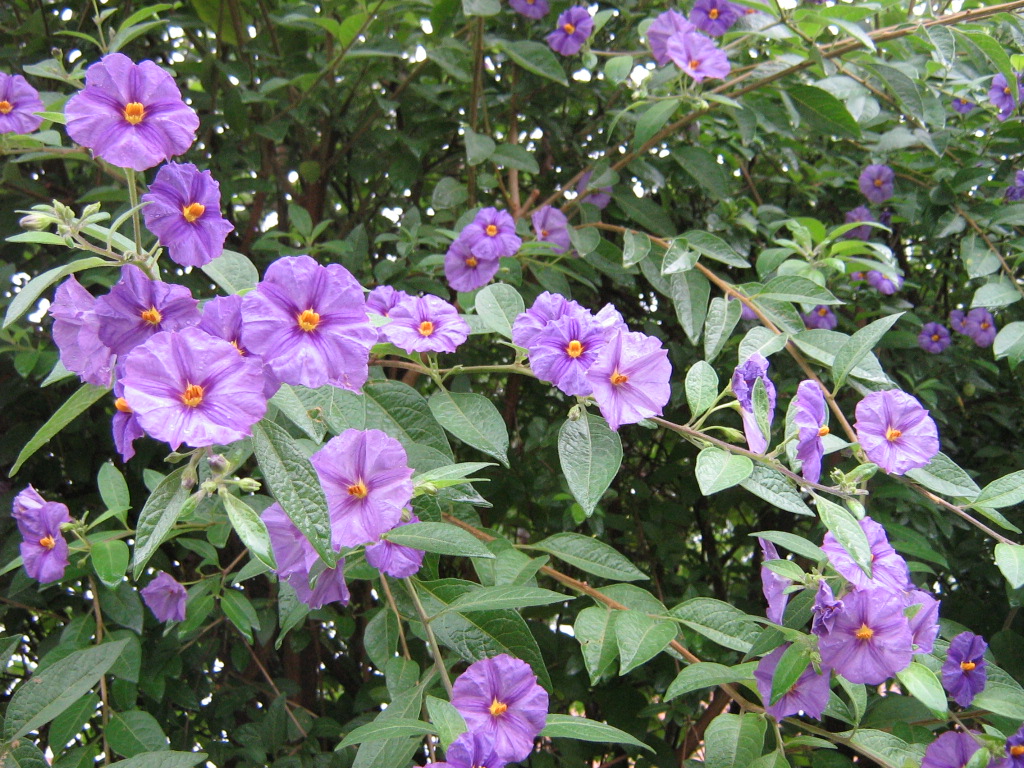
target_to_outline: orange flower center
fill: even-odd
[[[497,717],[501,715],[507,711],[508,705],[494,698],[489,708],[490,713],[494,716]]]
[[[465,265],[470,268],[475,268],[478,264],[478,260],[473,256],[469,256],[465,261]]]
[[[183,403],[190,408],[194,408],[199,406],[203,400],[204,394],[204,390],[202,386],[189,383],[180,397]]]
[[[13,106],[9,101],[5,100],[0,100],[0,114],[7,114],[11,112],[13,108]]]
[[[145,112],[144,106],[138,102],[129,102],[124,108],[123,113],[127,122],[133,125],[139,124],[143,119]]]
[[[312,309],[307,309],[298,315],[297,320],[299,326],[303,331],[308,333],[314,331],[318,326],[320,322],[320,315]]]
[[[158,325],[162,320],[162,314],[155,307],[151,306],[148,310],[144,310],[140,315],[143,320],[151,325]]]
[[[566,22],[562,27],[566,34],[571,35],[575,33],[576,27],[571,23]]]
[[[205,207],[202,203],[194,202],[182,208],[183,215],[187,222],[193,223],[203,215],[205,211]]]
[[[701,64],[701,60],[694,59],[689,62],[689,69],[695,70],[699,68]]]
[[[621,373],[616,369],[610,377],[610,381],[612,385],[617,387],[623,385],[629,381],[629,377],[625,374]]]
[[[858,639],[863,640],[870,640],[874,634],[874,630],[869,627],[865,624],[861,624],[863,625],[856,631],[855,635]]]
[[[960,667],[963,671],[968,672],[972,671],[976,668],[976,664],[971,661],[965,661],[960,663]]]
[[[873,182],[873,183],[876,188],[880,188],[883,184],[883,182],[882,178],[875,178]]]
[[[368,494],[368,490],[364,482],[360,479],[355,483],[347,487],[347,491],[349,495],[361,499],[365,498]]]
[[[712,20],[716,20],[719,16],[719,10],[716,8],[712,8],[708,13],[708,17]]]
[[[490,237],[495,237],[498,233],[498,227],[493,224],[488,224],[485,230],[485,234]]]
[[[986,322],[988,321],[983,321],[980,325],[981,330],[986,330],[990,327],[990,323]]]
[[[898,439],[902,436],[902,431],[894,427],[890,426],[886,429],[885,437],[887,441],[892,442]]]
[[[1015,745],[1009,748],[1010,755],[1014,757],[1019,757],[1024,755],[1024,745]]]
[[[246,356],[247,352],[244,347],[243,348],[238,340],[233,340],[230,342],[236,349],[236,350],[240,356]]]
[[[821,307],[818,311],[819,316],[824,317],[828,314],[828,309],[825,307]]]
[[[818,429],[818,437],[824,437],[830,433],[829,427],[824,425]]]
[[[541,238],[545,238],[549,236],[549,231],[545,229],[541,229]]]
[[[1009,94],[1012,92],[1008,84],[1004,89],[1004,94],[1010,95]]]
[[[48,550],[52,550],[55,546],[55,541],[53,537],[49,535],[43,537],[38,541],[39,545]]]
[[[430,321],[424,321],[420,323],[418,330],[420,334],[424,337],[429,337],[434,331],[434,324]]]
[[[566,348],[566,352],[570,357],[575,358],[580,357],[584,350],[584,348],[581,342],[575,339],[570,341]]]
[[[938,342],[940,339],[940,335],[936,333],[931,336],[931,340],[934,342]]]
[[[125,413],[132,413],[133,411],[131,407],[123,397],[118,397],[115,401],[115,408],[119,411]]]

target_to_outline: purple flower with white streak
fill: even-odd
[[[948,731],[939,736],[927,747],[920,768],[964,768],[981,746],[971,733]]]
[[[672,370],[667,351],[658,338],[637,332],[622,331],[614,334],[586,373],[593,388],[593,396],[610,427],[615,431],[623,424],[631,424],[661,414],[671,395],[670,381]]]
[[[334,569],[324,568],[320,571],[320,558],[312,545],[293,523],[280,505],[275,503],[262,513],[261,518],[267,527],[275,560],[278,567],[276,572],[279,578],[287,582],[296,592],[299,600],[313,609],[318,609],[330,603],[339,602],[343,605],[349,603],[350,595],[344,577],[344,558],[339,559]],[[310,579],[315,575],[316,585],[310,588]]]
[[[970,632],[962,632],[952,639],[941,672],[943,686],[961,707],[968,707],[975,697],[984,690],[987,680],[987,662],[984,655],[988,647],[983,638]]]
[[[446,761],[432,764],[433,768],[505,768],[507,760],[502,759],[494,752],[494,735],[487,732],[474,730],[463,733],[451,744],[446,753]]]
[[[685,16],[677,11],[670,9],[657,16],[647,29],[646,35],[648,43],[655,61],[659,67],[664,66],[669,63],[670,59],[667,47],[669,38],[674,34],[692,32],[696,31],[696,27],[687,20]]]
[[[801,317],[808,329],[816,329],[831,330],[838,326],[838,319],[834,312],[828,306],[822,305],[817,305],[811,312],[802,314]]]
[[[159,622],[176,621],[184,621],[186,616],[187,590],[171,576],[162,570],[147,586],[140,590],[140,595]]]
[[[691,32],[687,33],[676,33],[669,37],[667,45],[668,55],[679,69],[699,83],[709,78],[716,79],[724,78],[731,71],[731,65],[725,52],[718,48],[711,39],[699,33]]]
[[[866,589],[853,592],[845,597],[843,610],[835,616],[832,630],[818,639],[822,665],[832,668],[850,682],[876,685],[883,682],[909,665],[913,655],[913,638],[903,607],[902,596],[887,589]]]
[[[781,576],[762,563],[760,570],[762,590],[768,606],[766,613],[768,619],[777,624],[782,624],[783,616],[790,596],[784,591],[793,583],[790,579]],[[762,538],[758,538],[762,553],[762,561],[779,560],[780,556],[773,542]]]
[[[521,248],[522,240],[515,232],[515,222],[509,213],[492,207],[480,209],[470,224],[463,228],[458,239],[465,241],[479,258],[489,260],[513,255]]]
[[[572,6],[561,13],[557,21],[557,28],[546,36],[546,41],[551,49],[564,56],[569,56],[577,54],[593,30],[593,20],[585,6]]]
[[[550,322],[567,315],[583,319],[589,315],[588,311],[582,307],[578,303],[559,294],[545,291],[539,295],[530,308],[517,316],[513,323],[512,332],[513,343],[526,349],[533,345],[535,340]]]
[[[483,287],[496,275],[500,267],[500,257],[482,255],[484,249],[474,248],[467,237],[461,236],[453,241],[446,254],[444,262],[445,274],[451,288],[457,291],[466,292]]]
[[[148,204],[142,210],[146,227],[157,236],[160,244],[167,248],[169,257],[179,265],[196,267],[205,265],[222,254],[227,236],[235,227],[221,215],[221,197],[219,184],[208,170],[200,172],[194,164],[169,162],[159,170],[147,193],[140,198]]]
[[[47,501],[30,485],[15,496],[12,513],[23,540],[18,547],[28,576],[44,584],[60,580],[69,562],[69,549],[61,531],[62,524],[71,522],[68,506],[60,503]]]
[[[820,479],[822,459],[824,454],[823,437],[830,433],[827,424],[827,411],[823,394],[818,382],[808,380],[800,383],[797,390],[796,403],[793,420],[793,425],[798,429],[796,458],[802,462],[801,471],[804,478],[810,482],[817,483]]]
[[[883,164],[873,164],[866,167],[859,176],[858,184],[861,192],[872,203],[881,203],[893,196],[895,175],[892,168]]]
[[[589,185],[592,175],[592,171],[586,171],[580,178],[576,186],[576,191],[580,196],[581,202],[590,204],[594,206],[599,210],[603,210],[610,203],[613,190],[612,185],[591,188]]]
[[[939,354],[945,350],[951,343],[951,337],[949,332],[942,324],[935,322],[929,322],[924,325],[918,336],[918,344],[920,348],[932,354]]]
[[[1019,83],[1015,80],[1012,85],[1007,81],[1004,75],[1000,73],[995,75],[988,93],[989,99],[998,110],[997,119],[1004,122],[1015,111],[1020,100],[1021,92]]]
[[[830,564],[858,590],[883,589],[898,593],[913,588],[909,575],[909,569],[905,561],[889,543],[884,527],[868,516],[858,522],[870,545],[872,577],[868,577],[842,545],[837,541],[831,532],[826,533],[821,547],[828,557]]]
[[[727,0],[697,0],[690,13],[690,22],[701,31],[713,36],[721,36],[734,24],[739,17],[736,6]]]
[[[405,578],[413,575],[420,570],[425,555],[424,551],[391,542],[385,539],[381,539],[375,543],[367,546],[365,551],[367,563],[393,578]],[[391,530],[413,523],[417,523],[421,520],[413,513],[409,520],[400,522]]]
[[[409,297],[392,310],[390,315],[392,322],[381,329],[389,342],[408,352],[454,352],[468,337],[470,330],[468,323],[460,317],[455,307],[437,296],[427,295],[420,297]]]
[[[31,134],[43,123],[43,118],[34,113],[43,111],[45,107],[36,89],[32,87],[22,75],[0,72],[0,134]]]
[[[538,242],[551,243],[556,253],[566,253],[571,247],[568,219],[560,210],[551,206],[544,206],[532,214],[531,220]]]
[[[972,338],[976,346],[983,348],[991,346],[997,334],[997,329],[992,314],[986,309],[981,306],[968,311],[964,324],[964,333]]]
[[[77,143],[92,150],[94,155],[116,166],[142,171],[187,151],[194,141],[199,119],[194,110],[185,104],[172,76],[150,60],[135,64],[122,53],[110,53],[87,69],[84,89],[71,97],[65,108],[67,134]]]
[[[769,429],[773,420],[776,397],[775,386],[768,377],[767,372],[770,364],[761,354],[755,353],[735,369],[731,383],[732,389],[740,405],[742,422],[749,449],[755,453],[764,453],[768,447],[770,435],[763,435],[754,414],[753,397],[754,386],[758,380],[763,382],[768,400],[767,422]]]
[[[902,475],[913,469],[926,466],[940,450],[937,427],[934,421],[916,398],[899,390],[888,390],[869,394],[857,404],[855,411],[857,420],[854,426],[859,442],[869,459],[889,474]]]
[[[779,662],[790,644],[785,643],[760,660],[754,672],[757,688],[765,707],[765,712],[779,721],[788,716],[802,712],[815,719],[821,719],[830,696],[830,670],[823,668],[821,675],[816,672],[810,662],[797,680],[775,704],[770,704],[773,681]]]
[[[826,635],[833,630],[836,617],[844,610],[844,601],[835,599],[832,589],[825,579],[820,579],[813,607],[812,633],[819,636]]]
[[[591,394],[593,387],[586,374],[608,341],[611,334],[597,326],[590,318],[564,316],[549,323],[533,341],[529,348],[530,365],[539,379],[552,384],[569,396],[583,396]]]
[[[55,342],[59,348],[61,361],[68,370],[79,375],[82,381],[101,387],[110,386],[114,358],[110,349],[99,339],[100,321],[95,311],[96,299],[71,275],[57,289],[54,300],[49,309],[49,313],[54,319],[52,331]]]
[[[538,20],[547,15],[550,9],[548,0],[509,0],[510,7],[521,15],[534,20]]]
[[[867,274],[866,279],[869,285],[882,294],[886,296],[894,295],[903,285],[903,277],[899,275],[888,276],[877,270],[870,270]]]

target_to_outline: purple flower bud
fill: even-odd
[[[767,374],[770,363],[760,353],[755,353],[735,369],[731,381],[732,389],[740,405],[742,422],[749,449],[755,453],[764,453],[768,447],[770,435],[762,434],[755,415],[752,401],[754,388],[757,381],[761,380],[764,384],[768,398],[768,423],[769,429],[773,420],[776,400],[776,389]]]
[[[793,425],[798,429],[796,458],[802,462],[801,473],[809,482],[817,483],[820,479],[822,459],[824,454],[823,437],[829,433],[825,401],[820,387],[816,381],[802,381],[798,387],[793,421]]]
[[[23,540],[20,545],[20,552],[26,572],[32,578],[43,584],[61,580],[69,563],[69,549],[60,529],[61,524],[71,522],[68,508],[65,504],[47,501],[30,485],[15,496],[12,513]]]
[[[156,576],[140,593],[145,603],[160,622],[175,621],[183,621],[186,616],[187,591],[184,587],[168,574],[161,570]]]
[[[829,634],[833,629],[836,617],[844,610],[844,601],[835,599],[831,588],[825,579],[820,579],[813,608],[812,633],[821,636]]]
[[[766,615],[769,620],[777,624],[782,624],[783,617],[789,597],[785,590],[792,584],[791,580],[781,576],[762,564],[760,571],[760,576],[762,583],[762,590],[768,605]],[[764,561],[781,559],[774,543],[765,539],[758,538]]]
[[[0,72],[0,134],[10,133],[15,134],[29,134],[38,129],[44,119],[34,113],[43,111],[45,107],[39,96],[38,91],[30,85],[24,77],[16,74],[12,75]]]

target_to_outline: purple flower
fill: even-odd
[[[426,295],[421,297],[412,297],[401,302],[390,314],[391,323],[383,327],[383,332],[388,341],[408,352],[454,352],[468,337],[471,328],[459,315],[454,306],[436,296]]]
[[[593,21],[586,7],[582,6],[572,6],[560,14],[557,21],[557,28],[546,36],[546,40],[551,49],[564,56],[569,56],[577,54],[593,30]]]
[[[511,762],[524,760],[533,750],[534,739],[545,726],[548,708],[548,694],[538,683],[536,677],[527,663],[506,654],[502,654],[475,662],[454,682],[451,702],[464,718],[470,730],[493,737],[495,754],[501,759]]]
[[[198,324],[201,320],[197,302],[186,287],[149,279],[138,266],[127,264],[122,267],[121,278],[109,293],[96,299],[94,308],[100,324],[99,340],[118,355],[124,355],[154,335],[164,331],[175,331]]]
[[[844,223],[865,222],[873,222],[875,220],[870,211],[866,206],[858,206],[845,214]],[[872,228],[865,225],[849,229],[842,237],[846,239],[866,241],[872,236]]]
[[[84,89],[71,97],[65,108],[68,135],[77,143],[92,150],[93,154],[116,166],[142,171],[187,151],[194,141],[200,118],[184,103],[173,77],[150,60],[135,64],[124,54],[110,53],[87,69]]]
[[[692,77],[694,81],[699,83],[708,78],[718,79],[723,78],[729,73],[731,66],[724,51],[718,48],[711,39],[697,32],[677,33],[668,38],[667,51],[670,58],[681,71]],[[725,0],[709,0],[709,2],[721,2]]]
[[[936,424],[916,398],[899,390],[888,390],[881,392],[873,392],[859,402],[855,410],[857,420],[854,426],[860,443],[868,458],[889,474],[902,475],[912,469],[926,466],[939,451],[939,442]]]
[[[45,109],[37,90],[31,86],[23,76],[15,74],[11,75],[0,72],[0,134],[10,133],[15,134],[29,134],[35,131],[43,121],[43,118],[35,114]]]
[[[484,257],[481,253],[481,249],[474,249],[467,237],[461,236],[453,241],[446,254],[444,262],[445,274],[451,288],[457,291],[467,292],[483,287],[497,274],[500,266],[500,260],[498,256]]]
[[[960,114],[967,114],[974,110],[977,106],[975,103],[959,97],[954,97],[952,100],[953,109]]]
[[[993,79],[992,84],[988,92],[988,96],[993,105],[999,109],[997,119],[1004,121],[1015,111],[1021,95],[1019,82],[1015,82],[1011,86],[1003,74],[996,74]]]
[[[69,562],[69,549],[60,529],[61,524],[72,522],[67,505],[55,502],[48,502],[30,485],[15,496],[12,513],[23,540],[20,545],[20,552],[26,572],[32,578],[44,584],[62,579]]]
[[[508,212],[489,207],[480,210],[472,222],[463,229],[458,238],[465,241],[472,251],[480,259],[491,260],[514,255],[522,245],[522,240],[516,233],[514,220]]]
[[[823,305],[818,305],[810,313],[801,314],[801,317],[808,329],[814,329],[833,330],[838,324],[838,319],[834,312],[827,306]]]
[[[983,348],[991,346],[997,334],[997,329],[992,315],[985,308],[979,307],[968,311],[964,324],[964,333],[972,338],[976,346]]]
[[[878,204],[893,196],[895,175],[893,170],[889,166],[881,164],[873,164],[866,167],[860,175],[858,183],[860,190],[869,201]]]
[[[804,478],[810,482],[817,483],[820,479],[822,459],[824,454],[823,437],[829,433],[825,400],[818,382],[808,380],[800,383],[797,390],[796,403],[793,420],[793,425],[798,429],[796,458],[802,462],[801,471]]]
[[[870,547],[872,575],[870,579],[831,533],[826,533],[821,547],[828,557],[830,564],[858,590],[876,589],[897,592],[913,588],[909,575],[909,570],[905,561],[895,550],[888,541],[884,527],[869,517],[865,517],[858,522],[867,538]]]
[[[529,356],[532,369],[540,380],[551,383],[567,395],[574,396],[584,396],[592,393],[594,387],[587,377],[587,373],[608,341],[610,333],[599,327],[589,318],[564,316],[548,323],[529,346]]]
[[[399,442],[381,431],[348,429],[332,439],[309,458],[316,470],[327,499],[332,523],[332,542],[335,547],[352,547],[378,540],[382,534],[396,526],[401,520],[401,510],[410,502],[413,488],[410,480],[412,473],[405,450]]]
[[[1004,195],[1005,200],[1015,202],[1024,200],[1024,171],[1016,171],[1014,184],[1006,189]]]
[[[402,301],[409,298],[408,294],[389,285],[380,285],[371,290],[367,296],[365,302],[366,312],[389,318],[390,311]]]
[[[903,281],[903,277],[899,275],[895,275],[891,277],[885,275],[877,270],[872,270],[867,273],[866,279],[869,285],[882,294],[888,296],[892,295],[902,287]]]
[[[669,9],[657,16],[647,29],[646,36],[653,56],[658,66],[665,66],[670,60],[667,48],[668,40],[674,33],[686,33],[695,31],[696,27],[688,21],[684,15],[674,10]]]
[[[624,424],[632,424],[647,418],[660,415],[671,394],[670,380],[672,371],[667,352],[658,338],[637,332],[620,331],[612,336],[588,371],[587,376],[593,388],[593,394],[601,413],[614,431]]]
[[[920,348],[932,354],[938,354],[944,351],[951,343],[951,337],[949,332],[942,324],[935,322],[929,322],[924,325],[918,336],[918,344]]]
[[[320,572],[317,566],[321,561],[314,548],[289,518],[280,505],[275,503],[264,511],[261,516],[268,529],[279,578],[287,582],[296,592],[299,600],[315,610],[333,602],[348,603],[350,596],[344,577],[344,559],[339,559],[334,569],[325,568]],[[310,588],[310,579],[316,569],[316,582],[314,587]]]
[[[140,425],[131,407],[124,398],[124,392],[123,377],[119,375],[114,384],[115,410],[112,421],[112,435],[116,449],[124,462],[128,461],[136,454],[133,445],[134,441],[145,436],[145,432]]]
[[[780,660],[790,644],[780,646],[759,661],[754,673],[758,691],[765,706],[766,712],[778,721],[788,716],[802,712],[815,719],[821,718],[830,696],[830,670],[824,668],[819,675],[810,663],[794,684],[789,689],[775,704],[770,704],[773,680]]]
[[[393,543],[385,539],[367,546],[365,551],[367,563],[393,578],[405,578],[411,576],[420,570],[425,555],[424,551]],[[414,523],[421,522],[416,515],[412,514],[409,520],[399,522],[395,528]]]
[[[467,731],[459,736],[448,748],[445,762],[433,763],[434,768],[504,768],[507,761],[498,757],[494,750],[494,738],[492,734],[481,731]]]
[[[954,637],[950,643],[947,654],[941,673],[943,686],[961,707],[968,707],[976,696],[984,689],[987,681],[987,661],[983,658],[988,646],[982,637],[969,632],[963,632]]]
[[[227,444],[251,435],[251,427],[265,415],[267,403],[263,390],[264,380],[259,365],[240,356],[234,346],[197,328],[187,328],[175,333],[160,333],[135,349],[125,361],[124,398],[147,434],[168,443],[175,451],[183,442],[193,447]]]
[[[534,344],[535,340],[549,323],[564,316],[569,315],[582,319],[588,317],[588,312],[575,301],[567,299],[561,295],[545,291],[540,294],[529,309],[517,316],[513,323],[512,334],[513,343],[527,349]]]
[[[219,338],[232,344],[241,356],[258,364],[262,371],[264,379],[264,394],[267,399],[271,398],[280,387],[280,382],[260,357],[251,353],[242,343],[243,316],[242,312],[243,296],[236,294],[226,296],[216,297],[204,303],[202,318],[198,327],[212,336]]]
[[[140,593],[145,603],[160,622],[175,621],[184,621],[186,614],[187,590],[166,572],[161,571],[156,576]]]
[[[550,206],[544,206],[532,214],[531,220],[538,242],[546,242],[552,245],[556,253],[567,253],[571,247],[571,241],[568,229],[568,219],[560,210]]]
[[[760,571],[762,590],[768,605],[766,615],[769,620],[777,624],[782,624],[783,617],[789,598],[785,590],[792,584],[791,580],[781,576],[762,564]],[[762,551],[763,561],[777,560],[781,558],[773,542],[765,539],[757,538]]]
[[[59,348],[61,361],[68,370],[78,374],[83,381],[102,387],[110,386],[113,363],[113,356],[110,349],[99,339],[100,321],[95,311],[96,299],[71,275],[57,289],[54,300],[48,311],[54,319],[52,332],[55,342]]]
[[[142,209],[146,227],[157,236],[160,244],[168,249],[168,256],[179,265],[197,267],[208,263],[223,253],[225,238],[234,228],[220,213],[221,198],[219,184],[208,170],[200,172],[192,163],[181,164],[169,162],[159,170],[147,193],[141,199],[149,204]]]
[[[1008,738],[1005,746],[1006,758],[994,762],[991,768],[1024,768],[1024,725],[1017,732]]]
[[[955,332],[966,335],[968,334],[967,317],[965,312],[955,309],[950,312],[949,317],[950,325]]]
[[[912,589],[904,594],[905,615],[907,613],[916,653],[931,653],[939,630],[938,618],[940,602],[927,592],[917,589]]]
[[[813,607],[812,633],[819,636],[826,635],[833,630],[836,617],[844,610],[844,601],[835,599],[831,588],[825,579],[820,579]]]
[[[832,630],[818,639],[822,665],[833,669],[851,682],[873,685],[881,683],[910,664],[913,654],[913,638],[907,619],[904,614],[901,595],[885,589],[868,589],[852,592],[845,597],[843,610],[835,616]]]
[[[690,13],[690,22],[700,30],[710,35],[721,36],[735,23],[739,16],[736,7],[728,0],[697,0]]]
[[[322,266],[310,257],[303,255],[278,259],[268,268],[263,281],[244,297],[242,307],[243,319],[242,340],[246,349],[261,358],[279,380],[285,383],[313,388],[328,384],[358,392],[368,377],[369,350],[377,340],[377,332],[370,326],[365,310],[362,289],[353,276],[341,265]]]
[[[970,733],[947,731],[939,736],[927,747],[920,768],[963,768],[967,765],[971,758],[981,747],[977,740]]]
[[[769,429],[773,420],[776,400],[776,391],[774,385],[768,377],[767,372],[770,363],[760,353],[755,353],[734,370],[731,383],[733,391],[740,405],[742,422],[749,449],[755,453],[764,453],[768,446],[770,435],[763,435],[756,419],[752,400],[755,384],[759,379],[763,382],[768,398],[768,411],[767,420]]]
[[[611,185],[593,188],[589,188],[589,183],[592,176],[592,171],[586,171],[580,178],[576,186],[576,191],[580,196],[579,201],[595,206],[599,210],[603,210],[610,202],[613,189]]]
[[[510,6],[517,12],[525,17],[536,20],[540,19],[547,15],[550,9],[548,0],[509,0]]]
[[[751,321],[758,320],[758,316],[745,302],[741,302],[741,320]],[[729,301],[740,301],[735,297],[731,295],[727,297]]]

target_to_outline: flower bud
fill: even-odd
[[[30,231],[42,231],[47,229],[54,220],[53,217],[37,212],[26,215],[19,220],[19,226],[24,229]]]
[[[238,481],[239,490],[245,493],[254,493],[260,490],[261,486],[260,482],[252,478],[243,478]]]
[[[220,454],[212,454],[207,459],[210,469],[217,474],[222,474],[226,472],[230,465],[226,457]]]

